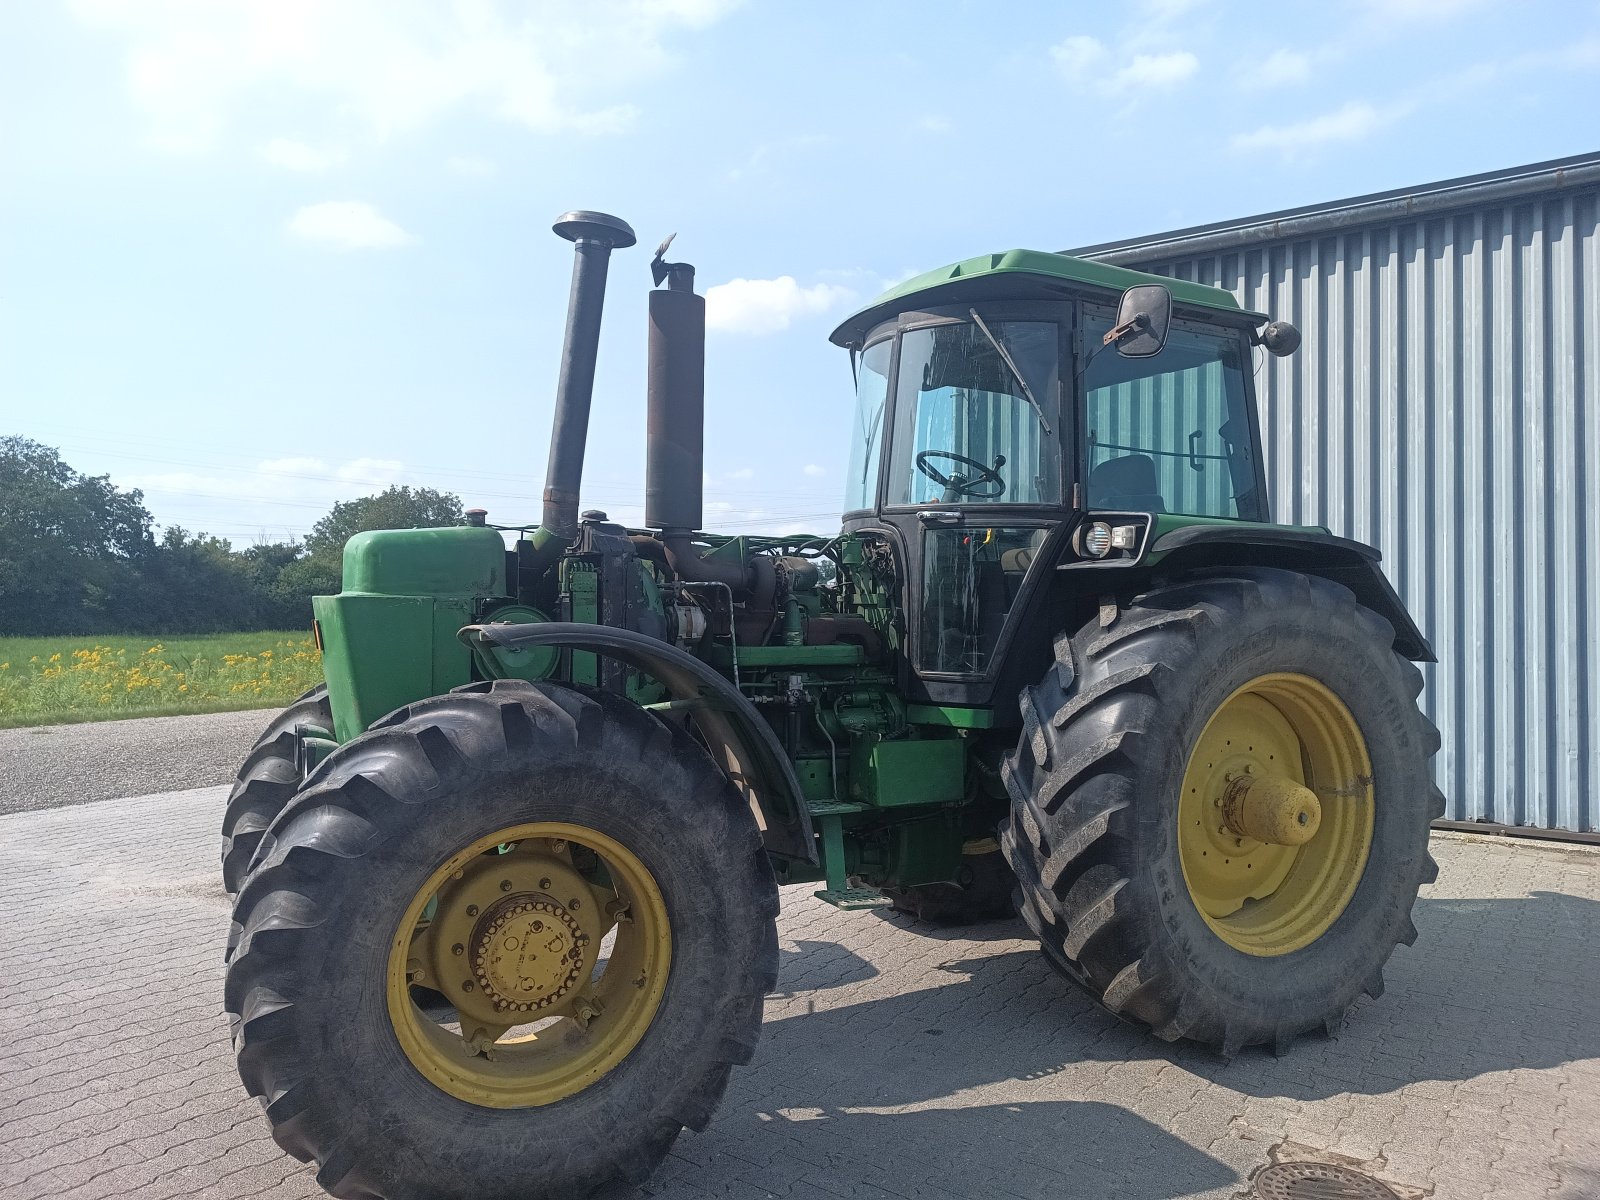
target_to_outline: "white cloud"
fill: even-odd
[[[1247,70],[1241,79],[1241,85],[1247,88],[1262,89],[1304,83],[1311,77],[1312,59],[1309,54],[1279,48],[1252,69]]]
[[[1289,158],[1331,143],[1361,141],[1399,116],[1399,109],[1382,110],[1363,102],[1351,102],[1337,110],[1299,122],[1285,125],[1265,125],[1251,132],[1235,135],[1231,142],[1232,149],[1243,152],[1278,151]]]
[[[767,334],[787,329],[796,318],[823,313],[855,298],[855,293],[848,288],[825,282],[802,288],[793,277],[785,275],[774,279],[737,279],[708,288],[705,294],[708,329],[738,333]]]
[[[1084,35],[1075,35],[1067,38],[1051,48],[1050,53],[1058,67],[1071,83],[1088,83],[1109,55],[1107,48],[1096,38]]]
[[[166,472],[132,477],[127,485],[155,494],[221,499],[270,500],[277,504],[315,508],[379,491],[402,480],[403,462],[365,458],[332,464],[321,458],[301,456],[262,461],[252,466],[224,472]]]
[[[1073,86],[1092,90],[1107,96],[1121,96],[1176,87],[1196,74],[1200,65],[1197,56],[1188,51],[1172,51],[1160,53],[1129,53],[1126,48],[1115,53],[1095,37],[1074,35],[1051,47],[1050,54],[1064,78]]]
[[[1110,77],[1109,85],[1113,91],[1124,92],[1139,88],[1170,88],[1192,77],[1198,70],[1199,60],[1193,53],[1183,51],[1161,54],[1138,54]]]
[[[330,201],[301,207],[289,221],[286,228],[291,236],[345,250],[388,248],[404,245],[414,240],[408,233],[369,204],[355,201]]]
[[[312,172],[325,170],[343,164],[347,156],[345,151],[338,147],[318,148],[299,141],[277,136],[260,147],[258,153],[269,164],[297,172]]]
[[[384,137],[419,127],[462,107],[540,132],[610,133],[631,123],[636,111],[619,97],[670,63],[667,41],[675,31],[706,28],[734,8],[739,0],[591,0],[581,7],[553,4],[530,6],[507,0],[465,0],[449,5],[426,0],[228,0],[69,0],[70,11],[83,26],[122,41],[127,88],[147,121],[146,143],[171,152],[203,152],[216,144],[237,111],[268,111],[273,103],[297,105],[306,94],[324,101],[330,117]]]
[[[383,488],[396,481],[404,465],[398,460],[362,458],[343,463],[334,472],[339,481],[364,487]]]
[[[823,476],[827,474],[826,468],[816,464],[806,464],[803,468],[803,472],[806,476],[815,478]]]
[[[727,478],[733,481],[746,481],[753,480],[755,476],[754,468],[746,467],[728,473]]]

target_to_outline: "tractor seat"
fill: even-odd
[[[1042,528],[1034,532],[1026,545],[1005,551],[1000,555],[1000,563],[1004,573],[1018,575],[1025,574],[1050,533],[1050,529]]]
[[[1088,481],[1088,507],[1159,513],[1167,512],[1164,498],[1160,493],[1155,462],[1150,456],[1143,454],[1130,454],[1108,460],[1091,470]]]

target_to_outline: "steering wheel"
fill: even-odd
[[[1006,485],[996,468],[1005,464],[1004,456],[998,456],[993,468],[969,457],[949,451],[926,450],[916,454],[915,463],[918,470],[936,483],[953,490],[956,495],[985,499],[995,498],[1005,493]],[[947,476],[927,462],[931,458],[948,459],[976,471],[978,475],[969,481],[964,475]],[[988,485],[989,490],[977,491],[980,485]]]

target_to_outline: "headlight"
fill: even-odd
[[[1111,550],[1113,543],[1113,530],[1107,522],[1095,521],[1087,525],[1079,535],[1079,549],[1083,556],[1096,559],[1104,558]]]

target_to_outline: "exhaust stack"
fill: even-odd
[[[586,443],[610,251],[634,246],[637,239],[631,227],[619,218],[602,213],[580,210],[566,213],[553,225],[554,233],[574,243],[575,256],[564,344],[559,375],[543,502],[542,523],[532,534],[533,572],[542,572],[576,536],[578,529],[579,494]]]
[[[705,300],[694,292],[694,267],[688,263],[667,263],[663,258],[674,237],[667,237],[652,260],[652,276],[657,288],[649,293],[649,338],[647,380],[647,439],[646,526],[660,531],[660,540],[673,571],[684,581],[726,583],[736,594],[748,591],[752,576],[747,564],[707,560],[694,545],[693,536],[703,525],[705,334]]]
[[[690,532],[699,530],[703,522],[703,445],[705,341],[705,300],[694,292],[694,266],[662,260],[674,237],[667,237],[651,263],[654,283],[667,285],[648,294],[649,326],[647,382],[647,461],[645,526],[655,529]]]

